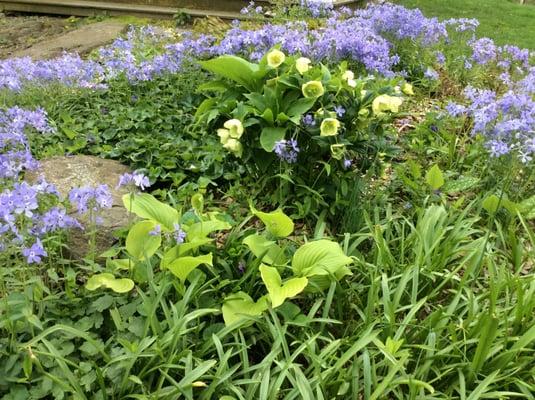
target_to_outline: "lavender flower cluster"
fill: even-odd
[[[294,139],[284,140],[284,139],[276,142],[273,150],[276,155],[283,161],[290,163],[296,163],[297,161],[298,154],[300,150],[297,141]]]
[[[39,132],[44,133],[50,133],[52,130],[47,123],[45,110],[39,109],[33,111],[25,110],[18,107],[14,107],[4,111],[0,110],[0,180],[5,179],[16,179],[23,170],[35,169],[37,164],[30,152],[25,130],[29,128],[33,128]]]
[[[302,0],[311,13],[328,16],[322,27],[313,29],[303,22],[291,22],[281,25],[267,24],[256,30],[243,29],[237,20],[221,40],[211,35],[194,36],[183,34],[179,43],[169,44],[176,36],[172,33],[149,27],[130,30],[125,39],[118,39],[111,45],[100,50],[96,59],[84,61],[79,56],[67,54],[54,60],[35,62],[28,58],[11,59],[0,61],[0,87],[16,91],[21,90],[26,83],[39,84],[58,82],[70,86],[97,88],[105,87],[106,82],[120,75],[125,75],[131,82],[150,80],[159,75],[180,72],[185,60],[211,57],[224,54],[239,54],[257,60],[277,43],[286,54],[301,54],[316,61],[333,62],[348,59],[361,63],[370,72],[392,75],[399,58],[393,51],[392,39],[411,39],[427,46],[447,40],[447,26],[454,24],[456,20],[441,22],[433,18],[427,18],[418,10],[413,10],[392,4],[372,5],[362,10],[333,10],[330,3],[316,0]],[[466,28],[475,25],[460,19],[457,28]],[[155,53],[153,49],[162,49]]]
[[[30,110],[15,107],[0,111],[0,251],[20,252],[26,259],[28,263],[39,263],[47,254],[43,242],[48,235],[66,229],[75,227],[83,228],[73,216],[67,214],[67,207],[56,188],[42,179],[35,184],[31,184],[22,180],[24,172],[36,168],[38,163],[31,154],[26,131],[32,129],[43,134],[53,132],[53,128],[48,124],[46,113],[42,109]],[[111,207],[112,201],[109,190],[104,185],[96,188],[74,188],[69,195],[70,205],[76,207],[76,211],[81,215],[91,210],[97,212],[103,208]],[[135,175],[142,183],[147,183],[140,174]]]
[[[473,39],[469,44],[472,50],[471,61],[477,64],[495,68],[503,87],[497,91],[469,86],[464,90],[464,96],[467,101],[467,105],[451,103],[445,109],[451,116],[456,117],[464,115],[473,118],[472,134],[482,136],[491,157],[498,157],[508,154],[514,155],[524,163],[532,161],[535,154],[535,67],[531,66],[530,59],[535,55],[526,49],[521,49],[515,46],[498,46],[489,38]]]
[[[465,89],[464,94],[468,101],[468,106],[452,103],[447,106],[447,110],[451,116],[456,117],[463,115],[469,115],[474,120],[472,131],[473,135],[482,135],[491,156],[498,157],[507,154],[512,154],[516,156],[524,163],[530,162],[535,154],[535,102],[534,98],[535,92],[535,74],[524,79],[526,86],[516,85],[500,96],[494,91],[469,87]]]

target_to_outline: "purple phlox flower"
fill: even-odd
[[[41,261],[41,257],[46,257],[47,253],[39,239],[37,239],[35,243],[29,248],[23,248],[22,253],[27,259],[28,264],[36,263],[40,263]]]
[[[242,259],[238,264],[237,268],[240,274],[244,274],[245,273],[245,269],[246,265],[244,261]]]
[[[173,226],[174,227],[174,231],[172,233],[173,238],[176,243],[179,244],[183,243],[185,240],[186,236],[186,232],[181,229],[181,225],[177,223],[174,223]]]
[[[90,210],[97,212],[104,208],[111,208],[113,204],[113,199],[107,185],[100,185],[95,188],[89,187],[73,188],[69,194],[69,200],[72,205],[75,206],[76,210],[79,214],[85,214]]]
[[[142,190],[150,186],[150,182],[148,177],[143,174],[138,172],[131,173],[126,173],[120,176],[118,184],[116,188],[126,185],[132,184],[138,187]]]
[[[431,80],[438,80],[439,78],[439,74],[433,68],[429,67],[428,67],[424,73],[424,77]]]
[[[299,149],[297,141],[294,139],[287,140],[283,139],[276,142],[274,146],[273,151],[282,161],[289,163],[293,163],[297,162],[298,152],[299,154],[300,149]]]
[[[149,235],[152,236],[159,236],[161,233],[161,225],[157,224],[154,228],[154,229],[149,232]]]
[[[344,159],[343,164],[345,169],[349,169],[352,165],[353,164],[353,160],[349,159]]]
[[[446,57],[445,57],[444,53],[440,52],[441,51],[436,51],[435,54],[436,60],[439,65],[444,65],[446,61]]]
[[[334,110],[338,117],[341,118],[345,115],[346,111],[344,107],[339,105],[338,105],[334,107]]]
[[[311,114],[307,114],[303,116],[302,120],[303,124],[309,127],[313,127],[316,126],[316,122],[314,116]]]

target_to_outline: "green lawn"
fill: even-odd
[[[428,16],[436,16],[440,18],[462,17],[471,18],[477,18],[481,23],[477,35],[489,37],[495,40],[497,44],[515,44],[519,46],[535,50],[535,6],[528,0],[526,5],[521,5],[512,1],[504,0],[399,0],[398,3],[406,6],[419,8]]]

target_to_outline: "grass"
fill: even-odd
[[[401,0],[397,2],[410,8],[420,8],[426,16],[436,16],[442,19],[456,17],[475,18],[479,20],[481,25],[478,30],[478,36],[493,38],[498,45],[513,44],[525,48],[535,50],[535,8],[529,1],[524,5],[505,0]]]

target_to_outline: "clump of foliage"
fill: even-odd
[[[271,399],[282,398],[429,399],[532,398],[535,391],[535,273],[533,141],[535,80],[532,55],[528,51],[472,37],[476,24],[473,20],[440,21],[389,3],[340,12],[306,1],[307,9],[292,8],[287,16],[234,27],[220,36],[184,36],[174,44],[175,33],[151,28],[136,29],[86,60],[69,54],[48,62],[14,59],[0,61],[0,351],[0,399]],[[76,188],[63,200],[48,183],[24,183],[24,174],[46,155],[80,152],[115,158],[143,170],[124,175],[118,183],[133,189],[121,200],[131,216],[129,225],[117,233],[118,243],[99,255],[90,245],[87,257],[73,261],[64,256],[69,229],[78,228],[77,214],[89,214],[88,241],[96,240],[99,213],[111,203],[107,187]]]
[[[220,137],[222,146],[245,164],[248,174],[266,186],[268,192],[274,192],[281,182],[287,183],[277,197],[290,205],[300,201],[305,212],[318,212],[318,208],[327,208],[333,214],[348,205],[348,196],[356,176],[362,175],[377,162],[379,153],[385,153],[391,146],[387,128],[393,114],[398,112],[403,99],[400,87],[395,88],[394,81],[382,81],[367,77],[357,77],[343,64],[334,70],[320,64],[314,66],[310,59],[303,57],[288,57],[278,49],[273,49],[258,63],[252,63],[236,56],[223,56],[202,63],[203,68],[215,73],[218,79],[202,85],[199,90],[215,92],[198,107],[197,116],[200,121],[209,125]],[[412,87],[405,82],[402,89],[407,93],[412,93]],[[278,179],[273,180],[272,170],[279,171]]]

